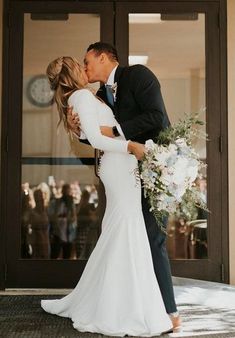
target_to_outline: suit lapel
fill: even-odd
[[[118,111],[118,107],[120,96],[120,81],[125,68],[120,66],[118,66],[115,73],[114,79],[114,83],[117,83],[117,86],[116,99],[114,103],[114,107],[113,108],[116,119],[118,120],[119,116]]]
[[[118,66],[116,70],[114,78],[114,82],[118,82],[116,83],[118,84],[122,74],[125,68],[120,66]]]
[[[117,110],[116,102],[114,102],[114,106],[113,106],[109,103],[107,98],[105,85],[102,85],[97,92],[96,95],[102,99],[112,110],[116,118]]]
[[[125,69],[125,67],[118,66],[115,73],[114,79],[114,83],[117,82],[117,86],[116,99],[113,106],[108,102],[106,94],[106,90],[105,85],[102,85],[97,92],[97,96],[99,96],[112,110],[114,114],[116,119],[118,120],[119,115],[118,112],[118,106],[119,100],[120,90],[119,86],[122,75]]]
[[[102,85],[98,90],[96,94],[99,98],[101,98],[106,104],[107,100],[105,86],[106,85]]]

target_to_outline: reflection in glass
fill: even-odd
[[[201,111],[200,119],[206,122],[205,110],[202,109],[206,106],[205,97],[205,18],[204,14],[191,14],[163,15],[156,13],[134,13],[129,15],[129,64],[142,63],[152,70],[159,80],[165,104],[171,123],[175,123],[178,119],[183,118],[185,113]],[[168,254],[171,259],[203,259],[208,257],[207,246],[207,214],[199,209],[192,207],[189,202],[184,208],[187,208],[187,212],[182,210],[182,214],[177,217],[173,217],[169,220],[168,229],[169,235],[167,241]],[[202,179],[194,182],[206,202],[206,191],[207,179],[206,170],[202,174]],[[202,160],[206,163],[206,144],[205,140],[198,140],[194,145]]]
[[[100,214],[99,181],[94,172],[94,151],[90,146],[80,143],[76,140],[70,141],[62,125],[57,128],[58,116],[56,108],[51,101],[51,94],[45,75],[47,64],[59,56],[66,55],[74,56],[82,63],[87,46],[91,43],[100,39],[100,17],[95,14],[70,14],[66,19],[48,20],[53,18],[44,15],[33,20],[31,14],[25,14],[24,21],[24,58],[23,81],[23,108],[22,131],[22,172],[21,195],[22,210],[21,217],[21,258],[28,259],[87,259],[91,253],[99,236],[101,219]]]

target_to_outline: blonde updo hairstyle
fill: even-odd
[[[48,65],[46,73],[49,80],[50,86],[54,93],[54,101],[57,105],[57,107],[59,114],[59,120],[58,125],[63,121],[65,129],[69,131],[67,120],[67,115],[68,99],[73,92],[79,89],[85,88],[86,84],[84,83],[84,79],[82,75],[80,63],[76,59],[72,57],[67,56],[57,58]]]

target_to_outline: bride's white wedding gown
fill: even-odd
[[[47,312],[72,319],[74,328],[80,331],[96,332],[112,336],[122,336],[126,335],[139,336],[150,336],[157,335],[172,328],[172,324],[165,309],[154,271],[151,254],[142,212],[141,199],[141,187],[136,178],[134,171],[137,167],[137,161],[135,157],[127,153],[127,141],[122,137],[112,139],[101,135],[99,125],[113,126],[117,123],[110,108],[98,99],[86,88],[73,93],[69,99],[69,104],[74,107],[74,111],[79,113],[82,129],[93,147],[104,150],[100,167],[100,175],[105,187],[107,202],[106,209],[102,224],[102,232],[96,245],[88,261],[80,280],[74,290],[62,299],[57,300],[41,300],[41,306]]]

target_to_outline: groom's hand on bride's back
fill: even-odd
[[[81,132],[81,128],[79,116],[75,113],[73,111],[73,107],[71,106],[70,105],[67,109],[67,118],[68,128],[79,137]]]

